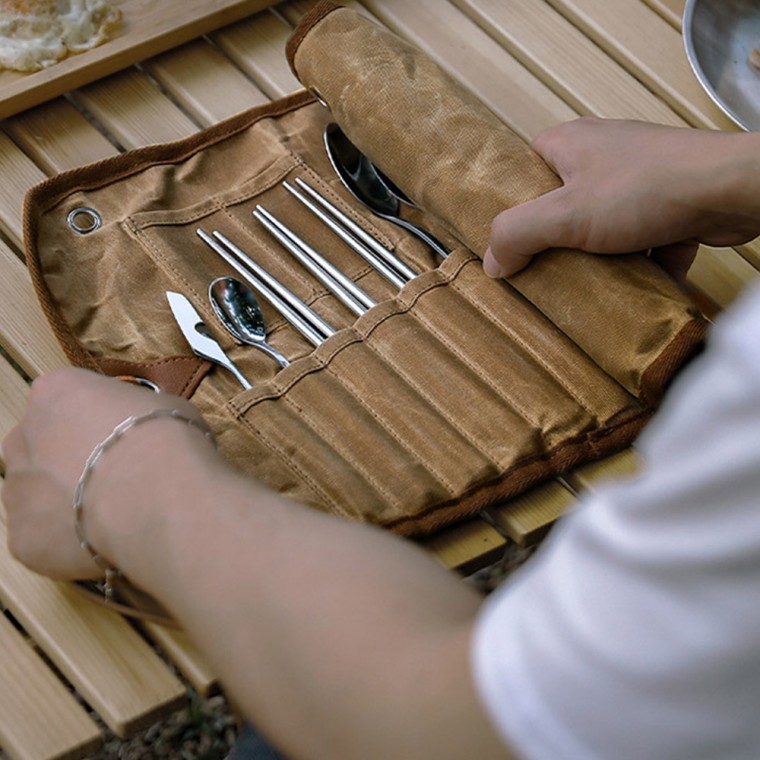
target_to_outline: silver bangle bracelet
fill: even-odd
[[[85,488],[91,477],[94,467],[106,451],[114,445],[130,429],[146,421],[164,417],[180,420],[201,431],[212,443],[214,439],[213,433],[206,423],[189,417],[177,409],[159,408],[143,414],[130,416],[118,424],[105,439],[96,445],[88,457],[76,486],[73,498],[74,528],[81,547],[89,554],[95,563],[104,573],[103,591],[107,601],[112,600],[114,582],[123,577],[122,572],[111,564],[106,558],[94,549],[87,539],[84,531],[83,518],[84,506],[83,499]]]

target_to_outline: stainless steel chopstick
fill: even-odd
[[[283,285],[256,262],[242,249],[220,232],[215,230],[211,233],[215,239],[223,244],[241,261],[247,266],[282,300],[293,309],[317,331],[328,337],[335,333],[335,329],[306,304]]]
[[[286,181],[282,185],[297,198],[359,255],[399,288],[419,274],[363,229],[337,207],[298,176],[294,182],[310,197],[307,198]],[[313,199],[319,206],[310,202],[309,198]]]
[[[261,205],[257,205],[252,215],[318,280],[356,315],[360,316],[377,303],[361,288]]]
[[[367,246],[312,202],[302,193],[287,182],[282,182],[284,187],[311,211],[361,257],[397,288],[401,289],[408,279]],[[342,214],[339,209],[334,207],[337,212]]]
[[[213,236],[198,228],[195,233],[231,266],[294,327],[314,346],[320,345],[324,340],[336,331],[303,302],[218,231],[213,231]]]

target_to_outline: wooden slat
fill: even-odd
[[[405,0],[368,0],[361,3],[391,29],[424,50],[447,71],[462,82],[523,139],[530,139],[547,127],[575,118],[578,114],[557,95],[458,9],[448,3],[442,3],[437,0],[419,0],[411,4]]]
[[[20,250],[22,246],[21,212],[22,206],[22,200],[27,190],[46,176],[4,133],[0,132],[0,175],[3,179],[0,183],[0,228],[12,243]]]
[[[4,244],[0,241],[0,329],[0,343],[11,356],[31,377],[66,365],[66,359],[47,321],[42,313],[27,270],[18,257]]]
[[[574,501],[574,495],[554,480],[537,486],[525,493],[501,506],[493,507],[487,510],[495,524],[520,546],[532,545],[541,539],[557,519],[572,508]]]
[[[318,4],[319,0],[287,0],[276,7],[276,11],[281,17],[285,19],[294,27],[305,13]],[[377,23],[380,20],[375,16],[358,0],[344,0],[340,5],[355,11]]]
[[[644,0],[652,9],[658,13],[676,29],[680,31],[685,0]]]
[[[0,613],[0,726],[0,745],[13,760],[75,760],[91,755],[102,745],[102,737],[98,727],[72,695],[5,617]]]
[[[0,520],[0,599],[60,671],[117,735],[124,736],[132,733],[177,709],[186,701],[186,689],[153,650],[122,617],[85,599],[66,584],[59,584],[29,571],[10,556],[6,547],[6,531],[4,523]]]
[[[208,126],[243,110],[268,101],[267,97],[235,66],[217,49],[204,40],[197,40],[144,63],[143,68],[200,124]],[[194,76],[188,76],[188,72],[193,72]]]
[[[174,629],[155,623],[143,623],[142,626],[148,635],[170,659],[199,695],[203,697],[208,697],[220,686],[216,673],[209,665],[205,657],[197,648],[184,631]]]
[[[668,106],[621,66],[606,55],[598,46],[543,0],[453,0],[465,13],[580,114],[611,118],[640,119],[677,126],[685,126],[685,122]]]
[[[0,395],[0,441],[12,429],[21,418],[25,408],[28,391],[28,385],[13,367],[0,355]],[[0,450],[0,464],[2,461],[2,454]]]
[[[75,93],[73,97],[97,119],[126,148],[134,148],[146,145],[171,141],[190,135],[199,128],[192,120],[153,85],[148,78],[133,68],[99,81]]]
[[[718,249],[705,246],[701,246],[696,259],[689,273],[689,281],[707,295],[717,304],[723,308],[728,307],[744,289],[746,285],[758,278],[758,271],[732,248],[724,248]]]
[[[0,266],[4,275],[0,278],[0,333],[2,345],[30,376],[65,365],[65,358],[47,322],[42,314],[27,271],[16,252],[0,241]],[[0,170],[3,180],[0,184],[0,226],[18,252],[22,249],[22,199],[30,187],[46,177],[43,171],[4,133],[0,132]]]
[[[291,27],[271,12],[265,12],[211,34],[210,37],[217,46],[249,76],[271,100],[303,88],[290,70],[285,55],[285,44],[291,32]]]
[[[638,456],[632,447],[617,454],[600,461],[591,463],[575,470],[566,476],[568,483],[579,492],[586,490],[595,490],[603,483],[612,479],[617,479],[633,475],[638,468],[639,464]]]
[[[135,70],[129,70],[89,86],[74,94],[77,101],[91,113],[127,148],[175,140],[192,133],[205,123],[193,120]],[[291,29],[267,10],[212,35],[213,42],[259,85],[261,91],[272,97],[284,94],[300,87],[289,70],[284,52],[284,43]],[[240,108],[246,108],[262,101],[261,94],[247,86],[241,97]],[[225,82],[222,86],[229,110],[229,98],[235,86]],[[189,97],[190,88],[169,88],[185,97]],[[160,74],[177,80],[176,67],[172,77],[165,68]],[[219,72],[219,67],[211,66],[210,72]]]
[[[465,574],[470,573],[496,560],[504,550],[507,542],[501,534],[485,522],[478,519],[474,519],[440,532],[421,541],[421,545],[431,552],[446,566]]]
[[[117,154],[120,150],[90,120],[67,100],[62,99],[51,102],[46,106],[23,112],[4,123],[5,130],[12,135],[15,143],[40,166],[45,167],[49,173],[53,174],[104,159]]]
[[[760,240],[756,240],[745,245],[737,246],[736,249],[745,260],[747,260],[756,270],[760,271]]]
[[[67,99],[59,98],[43,106],[25,112],[4,122],[3,128],[23,150],[44,172],[51,175],[66,169],[100,160],[116,151],[112,143],[85,118]]]
[[[733,130],[738,129],[710,98],[700,85],[688,64],[680,33],[644,3],[630,0],[546,0],[592,38],[603,49],[661,97],[688,122],[695,126]]]

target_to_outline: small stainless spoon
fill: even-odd
[[[353,145],[336,123],[327,124],[324,133],[324,142],[328,156],[337,174],[351,194],[379,217],[396,224],[418,237],[444,258],[448,256],[449,250],[431,234],[417,225],[399,216],[399,199],[378,175],[377,170],[370,160]]]
[[[266,342],[266,332],[264,318],[256,298],[252,291],[239,280],[231,277],[219,277],[211,282],[208,291],[210,303],[223,325],[239,342],[259,348],[272,357],[284,368],[289,365],[288,359]]]

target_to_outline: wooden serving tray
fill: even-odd
[[[72,56],[40,72],[24,73],[0,71],[0,118],[7,117],[176,46],[215,29],[238,20],[274,4],[275,0],[148,0],[114,0],[122,13],[121,25],[111,40],[89,51]]]

